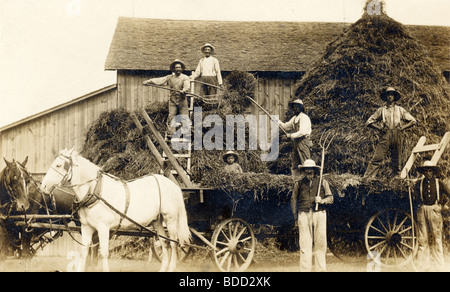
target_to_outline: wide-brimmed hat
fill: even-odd
[[[222,159],[226,162],[226,161],[228,157],[229,156],[233,156],[235,157],[235,161],[238,162],[239,157],[238,156],[235,152],[230,150],[231,151],[227,151],[224,155],[223,153]]]
[[[436,174],[440,172],[440,167],[432,163],[432,161],[428,161],[430,160],[426,161],[425,161],[422,166],[417,167],[417,171],[421,172],[419,173],[423,173],[427,170],[431,170]]]
[[[389,94],[393,94],[394,96],[395,101],[398,101],[401,97],[401,95],[395,88],[391,87],[387,87],[380,95],[380,97],[383,101],[387,101],[387,97]]]
[[[288,102],[290,103],[288,104],[295,105],[303,105],[303,101],[300,99],[296,99]]]
[[[207,43],[201,47],[201,52],[204,53],[204,49],[207,47],[210,47],[211,49],[211,53],[214,53],[215,49],[216,48],[212,45],[208,43]]]
[[[316,172],[320,170],[320,167],[316,165],[315,161],[312,160],[312,159],[308,159],[304,161],[303,165],[299,165],[298,168],[302,171],[309,169],[315,170]]]
[[[180,64],[182,68],[183,72],[185,69],[185,64],[180,60],[177,59],[175,60],[171,63],[169,68],[171,69],[169,70],[173,72],[174,70],[174,68],[176,64]]]

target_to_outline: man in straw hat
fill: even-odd
[[[290,101],[289,105],[294,113],[294,115],[289,121],[285,123],[281,122],[279,124],[287,133],[288,131],[287,137],[292,139],[293,143],[292,154],[292,161],[291,172],[293,176],[297,176],[300,174],[297,166],[302,164],[311,157],[310,150],[312,146],[312,142],[310,138],[312,130],[310,117],[304,113],[304,106],[302,100],[296,99],[297,100]]]
[[[293,191],[291,199],[291,208],[296,224],[298,224],[299,232],[300,258],[300,271],[312,271],[313,246],[314,247],[315,271],[326,271],[327,229],[326,225],[327,217],[324,206],[333,203],[333,197],[328,182],[323,178],[319,195],[320,174],[319,176],[320,167],[316,165],[313,160],[307,159],[299,168],[304,175],[301,179],[296,182]],[[318,208],[316,210],[316,204],[318,204]]]
[[[442,242],[443,228],[443,217],[441,212],[449,211],[449,201],[450,191],[449,187],[438,178],[440,173],[440,168],[429,161],[425,161],[423,165],[416,169],[424,175],[416,182],[415,187],[416,200],[419,206],[417,210],[418,242],[419,248],[417,257],[420,263],[420,267],[425,268],[429,267],[429,260],[426,256],[428,249],[430,253],[432,268],[438,271],[442,271],[444,264],[443,246]]]
[[[212,56],[215,50],[214,46],[208,43],[207,43],[200,48],[205,57],[201,58],[195,71],[191,76],[191,79],[194,80],[199,77],[201,77],[200,81],[208,84],[201,84],[201,90],[200,95],[205,96],[211,95],[215,95],[217,92],[216,88],[208,85],[209,84],[222,87],[223,83],[219,62],[216,58]]]
[[[401,97],[400,93],[392,87],[389,87],[380,94],[380,98],[387,103],[385,106],[381,107],[367,120],[366,125],[380,131],[381,137],[374,153],[373,157],[368,166],[363,177],[375,177],[389,150],[391,152],[391,156],[393,175],[398,175],[401,170],[401,163],[400,159],[402,151],[402,131],[416,124],[416,119],[407,111],[403,108],[395,104]]]
[[[223,161],[227,164],[224,166],[224,170],[225,172],[234,173],[243,173],[243,171],[241,167],[238,163],[238,156],[235,152],[230,150],[231,151],[227,151],[222,157]]]
[[[169,68],[172,74],[163,77],[150,79],[143,82],[143,85],[148,85],[152,84],[161,86],[166,85],[171,89],[169,97],[169,112],[167,122],[167,139],[170,139],[175,130],[177,125],[178,127],[184,118],[190,121],[188,114],[189,114],[189,108],[186,94],[190,88],[190,80],[188,76],[182,73],[185,69],[185,64],[177,59],[170,64]],[[173,121],[174,117],[178,117]]]

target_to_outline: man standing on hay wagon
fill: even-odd
[[[430,259],[425,258],[428,248],[430,253],[431,263],[437,271],[442,271],[444,266],[444,259],[442,238],[443,234],[443,218],[442,213],[449,210],[449,204],[450,188],[438,178],[440,173],[440,168],[429,161],[425,161],[423,166],[416,168],[424,176],[418,180],[415,185],[415,196],[419,206],[417,211],[418,241],[419,248],[417,257],[421,267],[427,267]]]
[[[400,159],[402,151],[402,131],[416,124],[416,119],[407,111],[403,108],[395,104],[401,97],[400,93],[392,87],[389,87],[381,93],[380,98],[387,103],[385,106],[381,107],[367,120],[366,125],[380,131],[381,136],[372,159],[369,164],[365,172],[364,177],[375,177],[389,150],[391,153],[391,157],[393,173],[394,176],[398,175],[401,170],[401,163]]]
[[[298,166],[303,175],[301,179],[296,182],[293,191],[291,199],[291,208],[296,224],[298,224],[299,232],[300,258],[300,271],[312,271],[313,247],[314,249],[315,271],[326,271],[327,229],[326,225],[327,219],[325,205],[333,204],[333,197],[328,182],[319,176],[320,167],[316,165],[313,160],[307,159],[304,164]]]
[[[172,74],[163,77],[150,79],[143,82],[143,85],[149,85],[153,84],[158,86],[167,85],[171,89],[169,97],[169,112],[167,122],[167,138],[169,141],[177,129],[171,125],[179,126],[182,121],[176,119],[173,124],[172,119],[178,115],[179,118],[187,118],[190,122],[189,115],[189,107],[186,95],[190,88],[190,80],[188,76],[182,73],[185,69],[185,64],[177,59],[171,63],[169,67]]]
[[[202,96],[207,96],[216,95],[217,91],[217,86],[222,87],[223,83],[219,62],[216,58],[212,56],[215,50],[214,46],[208,43],[207,43],[200,48],[205,57],[200,60],[196,69],[192,75],[191,74],[191,79],[194,80],[200,76],[202,84],[200,94]]]
[[[310,117],[304,113],[304,106],[302,100],[296,98],[296,100],[289,102],[289,104],[294,112],[295,116],[285,123],[281,122],[279,124],[284,130],[288,132],[287,137],[292,139],[293,143],[292,154],[292,163],[291,172],[294,177],[300,175],[300,173],[298,169],[298,165],[302,165],[305,161],[311,157],[310,152],[312,145],[312,141],[310,137],[312,130]]]

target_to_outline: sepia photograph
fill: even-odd
[[[0,272],[172,272],[170,287],[216,289],[227,287],[280,287],[279,275],[294,272],[450,272],[450,69],[450,0],[109,0],[0,0],[0,249]]]

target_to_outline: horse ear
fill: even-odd
[[[11,162],[10,162],[3,157],[4,160],[7,166],[9,166],[13,163]]]
[[[25,159],[22,163],[22,166],[25,166],[28,160],[28,156],[27,155]]]

